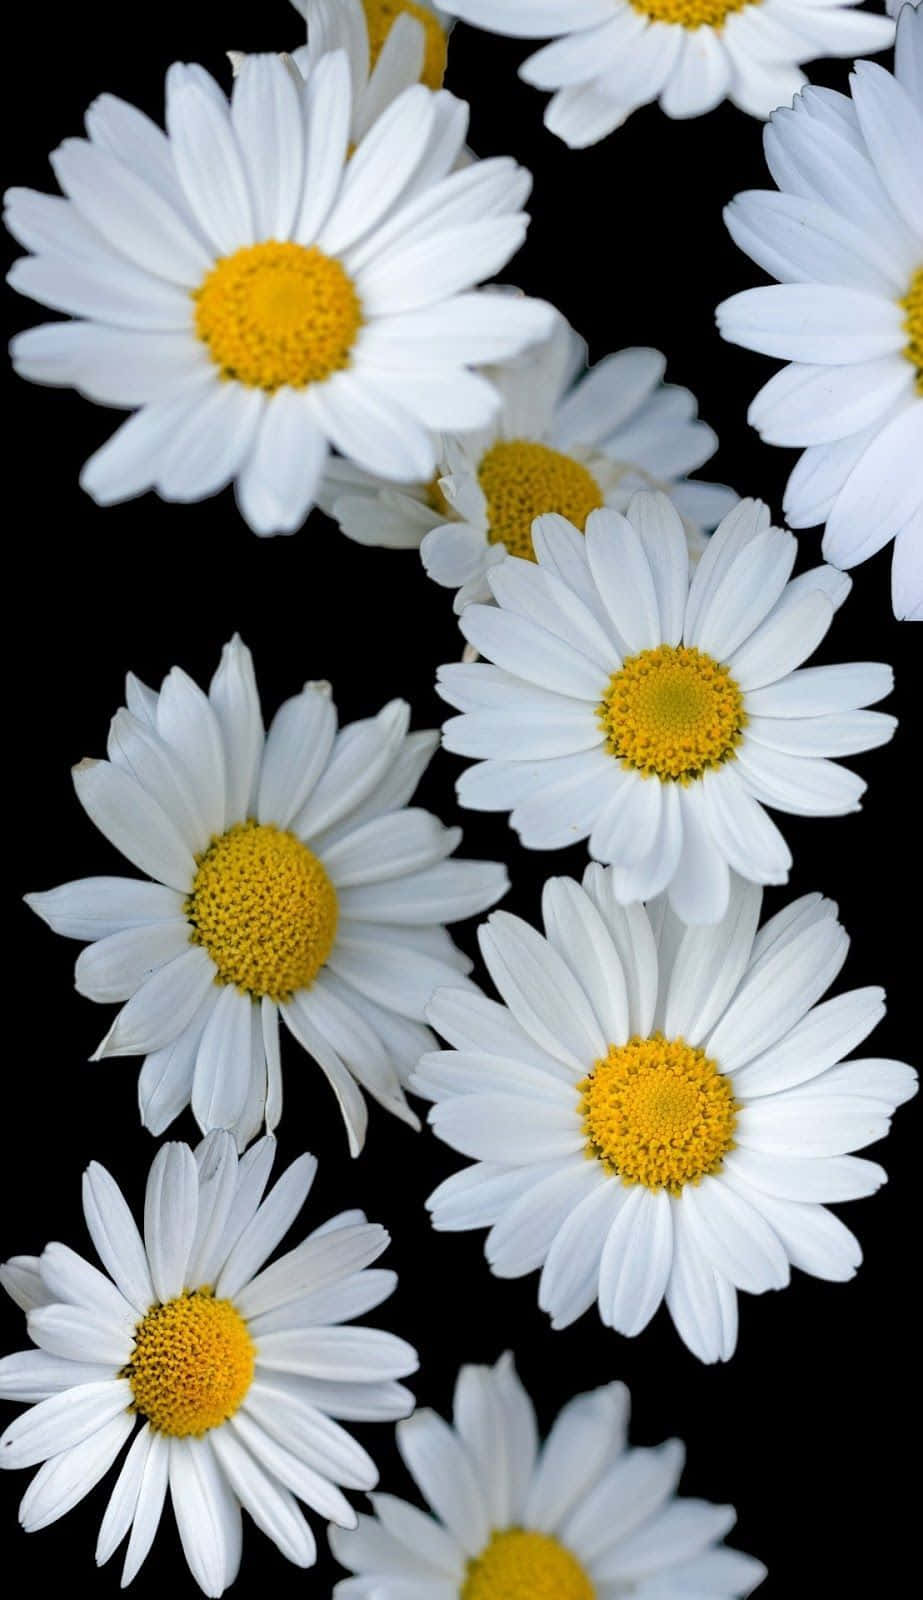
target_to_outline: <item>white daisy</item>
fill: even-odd
[[[291,0],[308,24],[308,43],[292,52],[292,58],[307,80],[323,55],[341,48],[348,57],[352,90],[351,143],[356,146],[386,108],[407,88],[421,81],[434,92],[442,88],[447,56],[447,18],[426,0],[307,0]]]
[[[196,1583],[212,1597],[233,1583],[241,1560],[242,1508],[291,1561],[306,1568],[316,1561],[315,1539],[296,1500],[339,1525],[354,1528],[358,1520],[340,1488],[367,1490],[378,1481],[374,1462],[334,1419],[385,1420],[408,1414],[413,1398],[397,1379],[417,1370],[416,1352],[406,1342],[375,1328],[344,1326],[388,1298],[397,1283],[393,1271],[366,1270],[388,1245],[388,1233],[355,1210],[334,1217],[269,1266],[263,1266],[300,1213],[318,1165],[308,1154],[293,1162],[263,1201],[276,1143],[266,1137],[238,1161],[231,1137],[216,1131],[193,1152],[183,1143],[160,1148],[147,1178],[143,1241],[117,1183],[95,1162],[83,1176],[85,1221],[105,1274],[62,1243],[50,1243],[40,1257],[16,1257],[0,1269],[0,1281],[28,1315],[28,1330],[37,1347],[0,1360],[0,1397],[35,1403],[0,1436],[0,1468],[40,1466],[21,1503],[20,1520],[27,1533],[49,1525],[74,1507],[104,1476],[134,1433],[102,1521],[95,1558],[102,1565],[129,1536],[121,1584],[130,1582],[149,1553],[169,1489],[184,1554]]]
[[[889,15],[893,17],[898,17],[905,4],[914,9],[919,7],[921,0],[885,0],[886,8]]]
[[[866,782],[828,758],[870,749],[891,739],[895,718],[860,709],[891,692],[891,668],[874,662],[798,669],[824,637],[851,581],[827,566],[789,582],[798,544],[793,534],[769,527],[769,510],[758,501],[744,501],[720,523],[689,582],[686,541],[679,515],[663,494],[637,493],[626,517],[606,508],[589,515],[585,538],[562,517],[541,517],[532,528],[538,565],[510,557],[488,574],[496,606],[469,605],[460,618],[461,631],[489,664],[454,664],[440,668],[437,688],[460,713],[442,728],[445,748],[482,759],[457,782],[460,803],[478,810],[505,810],[526,847],[553,850],[587,838],[592,855],[617,867],[614,882],[619,901],[647,900],[667,889],[675,911],[688,922],[716,922],[727,910],[730,868],[759,883],[786,882],[792,855],[764,806],[801,815],[828,816],[858,810]]]
[[[702,1361],[728,1360],[737,1340],[736,1289],[756,1294],[787,1285],[791,1264],[822,1279],[849,1280],[862,1259],[857,1240],[824,1205],[873,1193],[886,1178],[880,1166],[847,1154],[884,1137],[894,1108],[915,1093],[916,1075],[901,1062],[843,1059],[877,1024],[884,1011],[883,990],[867,987],[818,1003],[844,963],[849,941],[830,902],[811,894],[787,906],[757,933],[762,891],[735,877],[725,919],[709,928],[683,926],[662,899],[648,907],[619,905],[613,870],[590,864],[581,886],[566,877],[548,881],[542,898],[546,938],[509,913],[495,913],[481,930],[481,950],[504,1005],[468,991],[439,990],[428,1010],[431,1023],[455,1048],[423,1057],[411,1083],[435,1104],[429,1118],[440,1139],[475,1162],[440,1185],[428,1202],[437,1230],[490,1227],[485,1253],[495,1275],[513,1278],[542,1268],[538,1300],[557,1328],[569,1325],[597,1300],[601,1321],[630,1337],[642,1332],[664,1299],[681,1338]]]
[[[626,1449],[630,1397],[623,1383],[613,1383],[575,1397],[561,1411],[541,1447],[534,1408],[508,1354],[492,1368],[465,1365],[459,1373],[454,1400],[454,1429],[431,1410],[420,1410],[396,1428],[400,1453],[432,1515],[390,1494],[372,1495],[375,1517],[361,1516],[354,1532],[333,1531],[330,1544],[341,1563],[359,1575],[334,1587],[335,1600],[552,1600],[680,1600],[680,1596],[737,1600],[752,1593],[767,1573],[761,1562],[720,1544],[736,1521],[735,1509],[675,1495],[684,1462],[684,1445],[674,1438],[656,1449]]]
[[[796,64],[826,56],[850,56],[884,49],[893,41],[894,25],[888,18],[851,10],[859,0],[446,0],[446,8],[458,17],[496,33],[520,37],[550,37],[555,40],[525,61],[519,75],[537,88],[556,91],[545,112],[545,125],[573,148],[590,146],[620,126],[635,109],[657,99],[667,116],[686,119],[710,111],[726,97],[748,114],[762,118],[790,99],[806,80]]]
[[[892,588],[896,616],[923,621],[923,193],[923,11],[904,8],[897,29],[896,78],[874,63],[860,62],[852,79],[852,99],[824,89],[807,89],[791,110],[775,114],[765,136],[766,159],[780,192],[753,191],[737,196],[725,213],[734,241],[780,284],[745,290],[718,307],[718,328],[732,342],[791,362],[757,394],[748,417],[764,439],[777,445],[806,447],[788,482],[784,513],[796,529],[826,523],[822,552],[833,564],[850,569],[895,539]]]
[[[684,518],[690,559],[697,559],[705,544],[704,529],[713,527],[737,502],[733,491],[718,485],[687,481],[685,475],[701,466],[717,449],[716,435],[696,417],[696,400],[688,390],[662,383],[666,360],[657,350],[641,348],[622,350],[586,372],[587,345],[558,313],[552,336],[526,357],[485,372],[503,400],[496,422],[478,432],[444,438],[436,482],[397,489],[341,461],[332,462],[318,500],[347,535],[363,543],[420,549],[426,569],[436,582],[456,590],[456,611],[471,601],[491,599],[486,574],[507,552],[534,560],[530,527],[536,516],[549,512],[563,513],[582,531],[589,511],[606,504],[624,511],[638,488],[656,486],[668,493]]]
[[[76,961],[77,990],[98,1002],[126,1001],[93,1058],[146,1053],[138,1084],[142,1122],[160,1134],[188,1103],[202,1129],[229,1128],[242,1149],[264,1122],[271,1132],[281,1116],[279,1016],[329,1079],[343,1114],[353,1155],[362,1148],[367,1119],[363,1088],[389,1110],[418,1127],[400,1086],[433,1037],[423,1025],[425,1004],[436,987],[469,972],[471,963],[454,946],[443,924],[480,913],[507,890],[507,875],[499,863],[449,860],[462,832],[407,804],[439,740],[435,732],[408,733],[409,708],[403,700],[340,730],[328,683],[311,683],[279,709],[265,737],[251,654],[236,636],[225,649],[207,695],[177,667],[156,694],[129,674],[126,703],[111,722],[107,760],[85,760],[73,770],[78,799],[102,833],[153,881],[113,877],[83,879],[26,899],[55,932],[91,942]]]
[[[257,533],[292,532],[312,506],[331,444],[368,470],[401,482],[428,478],[435,469],[435,429],[480,427],[495,413],[499,397],[469,365],[516,353],[549,330],[551,309],[539,302],[470,291],[506,263],[524,238],[530,175],[506,157],[452,170],[466,136],[468,106],[418,83],[395,98],[349,156],[352,96],[347,55],[337,50],[318,59],[307,83],[280,56],[254,55],[242,59],[230,102],[203,68],[176,64],[167,72],[167,137],[140,112],[109,94],[94,102],[86,117],[89,140],[67,140],[50,159],[67,200],[16,188],[7,195],[7,226],[33,254],[15,262],[9,280],[21,293],[83,320],[50,323],[17,336],[11,349],[18,372],[39,382],[74,386],[104,404],[139,409],[85,465],[80,482],[96,501],[109,505],[154,488],[167,500],[196,501],[235,480],[240,511]]]

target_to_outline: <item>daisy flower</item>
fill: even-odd
[[[766,158],[779,191],[752,191],[737,196],[724,214],[734,241],[780,284],[742,291],[718,306],[720,333],[734,343],[791,362],[765,384],[750,407],[749,420],[770,444],[805,447],[788,483],[784,506],[787,521],[798,529],[826,522],[822,553],[835,565],[850,569],[895,539],[892,580],[895,616],[923,621],[923,186],[923,11],[907,7],[899,19],[895,77],[876,64],[860,61],[852,78],[852,99],[825,89],[807,89],[791,110],[775,114],[765,136]]]
[[[509,880],[499,863],[449,860],[462,834],[408,803],[439,739],[431,731],[408,734],[409,708],[402,700],[339,731],[329,684],[315,681],[281,706],[265,737],[251,654],[236,636],[225,648],[207,695],[178,667],[169,672],[158,694],[128,675],[126,699],[111,723],[107,760],[84,760],[73,771],[78,799],[101,831],[148,879],[96,876],[25,898],[56,933],[91,942],[76,963],[76,987],[91,1000],[125,1002],[92,1059],[144,1053],[138,1089],[142,1122],[157,1135],[189,1104],[203,1132],[218,1127],[233,1130],[242,1149],[265,1121],[271,1132],[281,1116],[279,1017],[326,1075],[340,1104],[353,1155],[362,1148],[368,1116],[362,1089],[414,1127],[401,1084],[433,1038],[423,1024],[425,1003],[438,985],[464,977],[472,965],[453,945],[443,923],[477,914],[505,893]]]
[[[703,529],[713,527],[737,502],[733,490],[685,478],[713,455],[718,443],[713,431],[696,418],[696,400],[688,390],[662,383],[666,359],[654,349],[625,349],[586,371],[587,345],[558,313],[553,334],[527,357],[486,371],[503,402],[498,418],[484,430],[444,438],[436,482],[397,489],[341,461],[332,462],[318,501],[348,535],[361,543],[420,549],[426,569],[437,583],[456,589],[456,611],[471,601],[491,599],[487,573],[507,552],[533,561],[532,520],[549,511],[564,514],[582,531],[590,511],[605,504],[624,511],[637,488],[656,486],[668,493],[683,516],[691,559],[696,559],[706,544]]]
[[[106,1563],[128,1536],[122,1586],[135,1576],[152,1546],[168,1490],[191,1575],[207,1595],[218,1596],[234,1581],[241,1560],[242,1508],[292,1563],[309,1568],[316,1559],[315,1539],[297,1501],[340,1526],[356,1527],[357,1519],[341,1488],[368,1490],[378,1479],[372,1459],[334,1419],[385,1420],[408,1414],[413,1396],[396,1380],[416,1370],[416,1353],[406,1342],[378,1329],[344,1325],[387,1299],[397,1283],[394,1272],[368,1269],[390,1242],[386,1231],[353,1210],[334,1217],[269,1266],[264,1266],[301,1210],[316,1171],[316,1159],[304,1154],[285,1171],[263,1201],[276,1143],[266,1137],[240,1160],[227,1133],[214,1132],[194,1152],[184,1143],[160,1148],[147,1180],[142,1238],[119,1188],[105,1169],[93,1162],[83,1177],[83,1215],[104,1272],[62,1243],[50,1243],[40,1257],[17,1257],[0,1269],[3,1285],[26,1313],[35,1347],[0,1360],[0,1397],[35,1403],[0,1435],[0,1466],[10,1469],[41,1465],[21,1503],[20,1520],[27,1533],[49,1525],[77,1505],[103,1477],[132,1438],[102,1520],[95,1560]]]
[[[681,1338],[702,1361],[728,1360],[737,1338],[736,1289],[756,1294],[787,1285],[791,1264],[821,1279],[851,1279],[861,1259],[860,1245],[825,1204],[866,1196],[886,1180],[881,1167],[848,1154],[885,1137],[893,1109],[915,1093],[916,1075],[902,1063],[872,1059],[843,1061],[884,1015],[884,991],[869,987],[821,1000],[843,964],[849,943],[833,905],[815,893],[788,905],[757,932],[762,890],[735,877],[725,918],[708,928],[682,925],[664,901],[622,908],[613,871],[591,863],[581,885],[566,877],[547,881],[543,894],[544,938],[515,916],[496,912],[481,930],[481,952],[503,1004],[469,991],[439,990],[429,1007],[430,1022],[454,1048],[423,1057],[411,1083],[434,1104],[429,1120],[440,1139],[475,1162],[444,1182],[427,1201],[437,1230],[489,1228],[486,1257],[495,1275],[511,1279],[541,1268],[538,1301],[557,1329],[569,1325],[597,1300],[601,1320],[627,1337],[642,1332],[664,1299]]]
[[[88,140],[67,140],[50,158],[66,200],[16,188],[7,195],[7,226],[32,254],[15,262],[9,280],[18,291],[81,320],[49,323],[18,336],[11,347],[17,371],[38,382],[74,386],[103,404],[138,410],[85,465],[80,483],[102,505],[155,489],[167,500],[194,501],[235,482],[240,512],[257,533],[292,532],[311,509],[331,444],[366,469],[398,481],[425,479],[435,471],[435,429],[482,427],[497,409],[498,396],[471,364],[516,353],[549,330],[551,309],[540,302],[471,291],[508,261],[524,238],[530,175],[506,157],[452,170],[465,139],[468,111],[463,102],[417,83],[397,96],[350,152],[352,93],[348,57],[336,50],[315,62],[307,82],[278,55],[242,58],[230,101],[202,67],[175,64],[166,75],[167,137],[138,110],[108,94],[94,102],[86,117]]]
[[[675,1495],[684,1462],[684,1446],[675,1438],[656,1449],[626,1449],[630,1397],[623,1383],[612,1383],[575,1397],[560,1412],[544,1445],[540,1445],[534,1408],[508,1354],[493,1367],[464,1366],[459,1373],[454,1400],[454,1429],[431,1410],[419,1410],[396,1428],[399,1451],[431,1514],[389,1494],[372,1495],[375,1517],[361,1516],[354,1531],[333,1530],[330,1544],[341,1563],[359,1575],[334,1587],[335,1600],[390,1600],[412,1595],[428,1600],[546,1600],[670,1600],[681,1595],[736,1600],[751,1594],[767,1573],[761,1562],[719,1543],[736,1522],[735,1509]]]
[[[742,501],[716,529],[689,583],[686,541],[680,517],[665,495],[636,494],[625,517],[607,508],[589,514],[585,538],[562,517],[541,517],[533,527],[537,564],[509,558],[488,574],[496,606],[469,605],[460,617],[461,632],[489,663],[444,665],[436,687],[461,714],[443,725],[446,749],[481,759],[457,783],[460,802],[477,810],[510,810],[512,825],[528,848],[555,849],[588,838],[591,855],[616,867],[614,890],[624,904],[668,891],[675,911],[687,922],[717,922],[727,910],[730,868],[758,883],[784,883],[791,864],[790,851],[763,807],[820,817],[858,810],[866,782],[828,758],[867,750],[890,740],[897,722],[892,716],[860,709],[890,693],[893,675],[887,665],[864,663],[798,669],[826,634],[850,581],[826,566],[789,581],[798,543],[792,534],[769,526],[769,510],[758,501]]]
[[[851,10],[859,0],[446,0],[447,9],[458,17],[496,33],[520,37],[553,37],[553,42],[529,57],[519,70],[521,78],[540,89],[555,91],[545,113],[545,125],[574,149],[589,146],[618,128],[639,107],[657,99],[669,117],[688,118],[710,111],[726,97],[743,111],[760,118],[791,99],[806,80],[797,64],[824,56],[845,57],[885,49],[894,39],[894,25],[888,18]]]
[[[323,55],[341,49],[347,54],[352,91],[350,142],[356,146],[386,108],[408,87],[421,82],[434,92],[442,88],[446,65],[448,40],[446,18],[425,0],[291,0],[308,25],[308,43],[292,52],[292,59],[307,80]]]

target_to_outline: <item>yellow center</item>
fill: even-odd
[[[642,775],[685,784],[734,757],[746,720],[741,692],[727,668],[694,647],[662,645],[629,658],[613,676],[597,712],[606,737],[607,749],[625,766],[639,771]]]
[[[611,1046],[608,1054],[578,1086],[588,1155],[600,1160],[608,1172],[626,1183],[678,1193],[682,1187],[718,1170],[725,1155],[732,1148],[736,1109],[730,1082],[700,1048],[690,1046],[681,1038],[670,1040],[656,1034],[649,1038],[633,1037],[625,1046]]]
[[[595,1600],[596,1590],[580,1563],[557,1539],[539,1532],[514,1528],[493,1533],[488,1544],[479,1556],[469,1561],[459,1600]]]
[[[370,62],[369,71],[373,70],[392,26],[397,17],[403,13],[409,14],[423,26],[425,38],[423,67],[420,81],[430,89],[437,90],[442,87],[447,61],[447,41],[445,32],[435,15],[424,7],[409,0],[363,0],[369,39]]]
[[[553,512],[563,515],[582,532],[589,513],[605,504],[599,484],[582,463],[541,443],[525,440],[499,441],[486,452],[479,467],[478,478],[487,503],[488,539],[491,544],[503,543],[511,555],[535,561],[531,532],[533,520],[540,515]]]
[[[320,860],[290,832],[251,820],[238,824],[216,839],[198,859],[198,869],[186,907],[193,942],[202,945],[217,969],[217,981],[233,985],[255,998],[266,996],[281,1003],[296,990],[310,985],[329,956],[336,935],[338,908],[336,893]]]
[[[905,326],[909,336],[909,341],[903,353],[916,369],[916,386],[919,393],[923,396],[923,267],[919,267],[913,276],[908,294],[900,304],[906,312]]]
[[[132,1358],[122,1375],[130,1380],[135,1410],[145,1417],[156,1431],[175,1437],[199,1436],[227,1421],[238,1410],[252,1382],[256,1352],[244,1320],[229,1300],[215,1300],[208,1289],[199,1289],[152,1308],[137,1326]]]
[[[244,247],[216,262],[194,295],[196,332],[206,345],[223,378],[272,392],[283,386],[301,388],[327,378],[350,365],[351,351],[363,318],[356,288],[339,261],[310,246],[272,240]]]
[[[741,11],[751,4],[759,4],[761,0],[629,0],[634,9],[656,21],[694,29],[705,26],[720,30],[729,14]]]

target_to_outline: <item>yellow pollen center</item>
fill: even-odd
[[[412,0],[363,0],[369,39],[370,72],[374,69],[392,26],[399,15],[408,14],[420,23],[424,30],[424,58],[420,81],[430,89],[437,90],[442,87],[447,61],[447,41],[445,31],[434,14]]]
[[[904,350],[905,356],[916,368],[916,389],[923,396],[923,265],[913,275],[908,293],[900,305],[906,312],[905,326],[909,336],[909,341]]]
[[[609,1173],[628,1183],[677,1193],[685,1185],[717,1171],[733,1144],[736,1110],[730,1081],[702,1051],[680,1038],[669,1040],[658,1034],[649,1038],[633,1037],[625,1046],[613,1046],[579,1085],[587,1154],[601,1162]]]
[[[282,386],[303,388],[349,366],[353,346],[363,318],[356,288],[339,261],[310,246],[272,240],[244,247],[217,261],[194,294],[196,332],[206,345],[223,378],[272,393]]]
[[[525,440],[499,441],[486,452],[479,467],[478,478],[487,503],[488,539],[491,544],[503,543],[511,555],[535,561],[531,530],[534,518],[547,513],[560,513],[582,532],[590,512],[603,506],[604,498],[597,481],[582,463],[541,443]]]
[[[493,1533],[489,1542],[480,1555],[468,1562],[466,1577],[459,1600],[595,1600],[596,1590],[580,1563],[557,1539],[540,1532],[513,1528]]]
[[[625,766],[638,771],[644,776],[685,783],[701,778],[704,772],[734,758],[746,721],[742,694],[727,668],[694,647],[663,645],[628,658],[613,676],[597,711],[609,752]]]
[[[159,1432],[176,1437],[198,1436],[226,1422],[238,1410],[252,1382],[256,1352],[244,1320],[230,1300],[216,1300],[207,1289],[199,1289],[153,1307],[136,1327],[134,1353],[122,1375],[130,1379],[134,1408]]]
[[[193,942],[202,945],[217,969],[217,981],[232,985],[256,998],[265,996],[282,1003],[296,990],[310,985],[326,961],[334,944],[338,919],[338,904],[335,890],[321,861],[292,833],[251,819],[218,836],[198,859],[198,869],[186,907]]]
[[[720,30],[729,14],[742,11],[751,4],[759,4],[761,0],[629,0],[634,9],[656,21],[694,29],[705,26]]]

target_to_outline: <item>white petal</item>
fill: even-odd
[[[287,1168],[256,1212],[252,1216],[229,1251],[215,1285],[216,1297],[231,1298],[251,1279],[284,1236],[304,1204],[317,1168],[316,1158],[303,1154]]]
[[[140,1234],[120,1189],[106,1170],[96,1162],[91,1162],[84,1175],[82,1189],[84,1214],[88,1230],[101,1261],[128,1302],[142,1315],[147,1312],[155,1298],[147,1257]]]
[[[186,1286],[186,1270],[195,1236],[198,1210],[198,1173],[192,1152],[187,1145],[172,1143],[160,1148],[152,1165],[146,1188],[144,1225],[145,1243],[156,1299],[165,1302],[180,1295]]]
[[[403,1459],[425,1498],[470,1558],[478,1555],[489,1538],[490,1530],[484,1498],[470,1459],[457,1435],[434,1412],[423,1409],[397,1427],[398,1446]]]
[[[196,872],[194,858],[163,810],[131,778],[107,761],[85,760],[74,769],[73,778],[78,797],[91,819],[117,849],[143,871],[182,893],[188,892]]]

